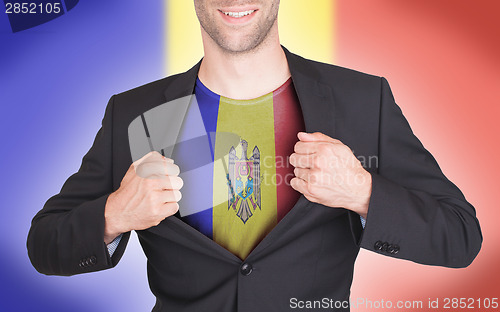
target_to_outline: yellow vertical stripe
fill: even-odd
[[[278,20],[280,39],[281,43],[292,52],[307,58],[329,63],[333,63],[335,58],[335,37],[336,33],[334,28],[335,22],[335,4],[336,0],[314,0],[310,1],[302,0],[282,0],[280,3],[280,10]]]
[[[335,45],[336,39],[335,24],[336,0],[315,0],[311,1],[301,0],[282,0],[280,4],[279,22],[280,38],[283,45],[293,52],[308,58],[325,62],[333,63],[335,59]],[[165,70],[167,75],[173,74],[185,71],[194,65],[203,55],[203,51],[199,24],[195,12],[193,0],[166,0],[166,29],[167,39],[165,45],[165,52],[167,60],[165,63],[167,67]]]
[[[196,16],[193,0],[167,0],[166,11],[166,32],[167,38],[165,46],[165,51],[167,59],[166,64],[166,74],[170,75],[186,71],[199,61],[203,55],[203,50],[200,29],[200,25]]]
[[[260,153],[260,174],[247,177],[237,174],[237,164],[232,169],[226,156],[225,159],[230,176],[232,176],[231,183],[236,194],[243,194],[241,186],[248,186],[247,181],[252,178],[254,182],[253,192],[246,198],[236,195],[238,202],[234,209],[228,206],[228,185],[226,175],[226,169],[220,162],[214,163],[213,194],[213,240],[242,259],[246,258],[251,251],[274,227],[277,222],[277,202],[275,156],[274,114],[273,107],[273,94],[271,93],[254,100],[231,100],[221,96],[217,125],[217,132],[215,148],[215,159],[219,159],[227,155],[233,146],[236,151],[235,156],[242,160],[242,144],[235,146],[223,139],[224,132],[234,133],[247,142],[247,160],[253,156],[253,151],[256,145]],[[238,211],[244,211],[245,204],[249,207],[251,216],[247,219],[238,217]],[[260,204],[258,194],[255,190],[260,187]],[[254,209],[253,203],[261,206]],[[258,178],[261,183],[255,183]],[[246,181],[242,184],[237,182]]]

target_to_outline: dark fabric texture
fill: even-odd
[[[285,50],[308,133],[318,131],[340,140],[351,148],[358,158],[376,157],[378,166],[366,166],[372,176],[373,186],[366,227],[363,231],[358,215],[342,208],[332,208],[310,202],[302,196],[291,210],[243,261],[182,221],[177,216],[168,217],[156,227],[137,232],[148,261],[149,284],[158,302],[152,311],[291,311],[290,299],[319,300],[326,298],[336,301],[348,300],[352,279],[354,263],[360,247],[390,256],[425,264],[452,267],[465,267],[471,263],[481,248],[482,236],[474,208],[467,202],[459,189],[444,176],[435,160],[414,135],[396,103],[385,79],[343,68],[304,59]],[[185,73],[173,76],[112,96],[94,143],[83,159],[80,169],[66,181],[60,193],[49,199],[43,208],[33,219],[27,242],[28,253],[33,265],[39,272],[50,275],[72,275],[112,268],[117,264],[124,252],[130,233],[124,235],[111,259],[103,241],[105,204],[108,195],[116,190],[132,161],[127,132],[128,124],[143,112],[169,101],[192,94],[200,63]]]

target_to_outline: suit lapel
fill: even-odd
[[[294,86],[298,96],[307,132],[321,132],[333,137],[335,128],[335,103],[331,88],[327,85],[322,83],[321,78],[321,74],[313,69],[308,62],[300,56],[290,53],[287,49],[283,47],[284,52],[285,52],[291,73]]]
[[[154,149],[167,157],[171,158],[173,150],[178,142],[178,136],[191,101],[194,88],[195,81],[200,64],[200,62],[185,73],[169,78],[170,82],[168,86],[164,91],[165,98],[163,103],[148,109],[135,118],[129,125],[128,130],[129,143],[132,161],[136,161]]]
[[[188,71],[182,74],[178,75],[176,79],[168,86],[164,93],[167,102],[174,106],[170,107],[169,109],[175,116],[168,125],[168,131],[172,136],[171,146],[164,151],[164,155],[169,158],[173,156],[173,151],[179,142],[179,135],[190,105],[192,102],[192,96],[194,93],[194,86],[201,62],[201,60]]]
[[[194,92],[194,87],[198,73],[201,63],[201,59],[199,62],[185,73],[178,74],[169,86],[165,89],[164,93],[166,102],[175,100],[176,99],[193,94]]]

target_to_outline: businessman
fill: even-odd
[[[83,159],[81,168],[66,181],[60,193],[51,198],[33,220],[27,243],[29,256],[35,268],[43,274],[71,275],[113,268],[121,258],[132,230],[136,231],[147,258],[149,283],[157,300],[153,311],[287,311],[293,309],[290,298],[311,301],[329,298],[330,310],[347,310],[354,263],[360,247],[389,256],[424,264],[458,267],[468,266],[480,250],[482,237],[475,211],[456,186],[444,176],[435,160],[414,135],[394,100],[387,81],[383,78],[301,58],[280,45],[277,20],[279,0],[260,1],[194,0],[195,8],[200,23],[204,50],[204,58],[186,73],[166,78],[111,97],[93,146]],[[152,140],[152,115],[179,139],[172,153],[162,154],[164,146],[153,146],[153,151],[134,156],[130,130],[138,120],[144,127],[144,138]],[[183,122],[175,127],[171,114],[153,114],[161,107],[184,107],[178,99],[194,97],[175,119]],[[206,139],[196,144],[181,144],[192,140],[193,125],[200,125]],[[213,161],[202,170],[186,172],[202,157]],[[183,213],[183,208],[206,207],[202,210]],[[377,159],[375,164],[362,160]],[[228,140],[227,133],[235,134]]]

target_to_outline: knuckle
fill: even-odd
[[[151,163],[147,162],[143,163],[145,162],[142,163],[137,166],[138,171],[139,170],[146,170],[150,168],[151,167]]]
[[[149,163],[147,162],[153,163],[163,159],[164,157],[157,151],[152,151],[147,158],[146,158],[144,163]]]
[[[341,145],[339,148],[341,153],[344,155],[348,155],[352,154],[352,151],[349,147],[345,145]]]
[[[138,165],[136,169],[136,175],[142,178],[146,178],[151,170],[151,165],[147,163],[142,163]]]
[[[329,147],[328,146],[327,144],[321,143],[320,143],[317,148],[317,149],[319,153],[324,153],[328,152]]]
[[[340,139],[336,138],[335,140],[334,138],[334,142],[337,144],[339,144],[344,145],[344,144]]]

